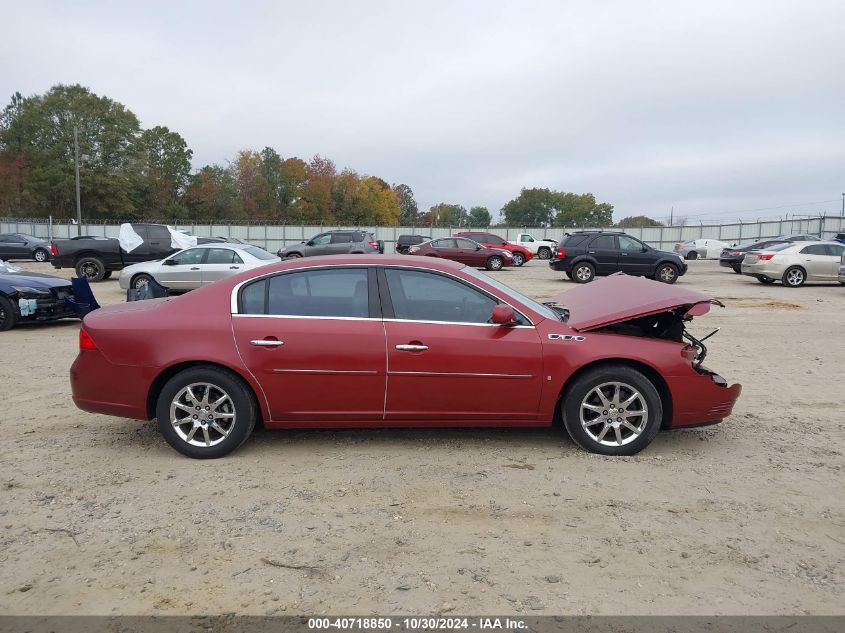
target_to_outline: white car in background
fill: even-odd
[[[516,244],[525,248],[531,252],[539,259],[550,259],[552,255],[557,247],[558,241],[553,239],[542,239],[534,238],[530,233],[521,233],[517,235],[516,239],[510,240],[511,243]]]
[[[732,245],[719,240],[702,238],[675,244],[674,251],[683,258],[688,260],[703,259],[718,259],[723,249],[730,248]]]
[[[120,287],[124,289],[145,287],[152,280],[169,289],[179,291],[186,291],[201,287],[219,279],[282,260],[278,257],[256,246],[228,243],[209,243],[181,250],[161,260],[137,263],[122,269],[119,279]]]

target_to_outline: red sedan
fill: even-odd
[[[437,257],[462,263],[471,266],[485,268],[492,271],[499,270],[506,266],[514,266],[514,259],[509,251],[500,249],[487,248],[472,240],[465,238],[442,238],[429,241],[409,248],[408,253],[412,255]]]
[[[144,420],[157,419],[162,436],[178,451],[193,458],[220,458],[244,443],[259,420],[268,428],[384,427],[534,427],[562,425],[581,447],[605,455],[631,455],[645,448],[661,429],[719,422],[729,415],[741,389],[701,365],[706,347],[685,330],[685,322],[708,311],[712,301],[707,295],[639,278],[616,275],[570,290],[558,298],[560,305],[537,303],[471,267],[439,259],[356,255],[309,258],[274,264],[225,279],[185,295],[105,307],[86,316],[80,334],[80,352],[70,371],[74,403],[86,411]]]
[[[530,261],[534,257],[533,253],[523,246],[509,242],[494,234],[483,232],[460,232],[454,234],[453,237],[462,237],[470,239],[479,243],[484,247],[507,250],[511,253],[514,259],[514,266],[521,267],[526,261]]]

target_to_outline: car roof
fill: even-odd
[[[444,259],[428,257],[420,257],[416,258],[398,255],[377,255],[356,254],[354,255],[331,255],[297,258],[269,264],[262,269],[265,273],[288,270],[332,266],[365,265],[393,266],[425,268],[437,271],[452,272],[465,268],[464,264]],[[245,273],[244,277],[249,278],[249,274]]]
[[[211,243],[198,244],[195,246],[186,248],[180,250],[186,250],[195,248],[202,249],[220,248],[223,247],[229,248],[233,250],[244,250],[248,248],[253,248],[253,246],[249,244],[242,244],[230,242],[209,242]]]

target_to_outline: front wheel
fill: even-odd
[[[78,277],[86,277],[89,281],[98,282],[104,278],[105,272],[105,266],[103,261],[97,257],[89,256],[80,259],[77,263],[75,268]]]
[[[132,279],[130,283],[130,287],[134,289],[146,288],[150,283],[153,279],[150,275],[144,274],[136,274]]]
[[[678,279],[678,270],[673,264],[661,264],[655,272],[655,279],[663,283],[672,284]]]
[[[14,307],[11,301],[3,297],[0,297],[0,331],[6,331],[12,329],[17,324],[18,318],[17,312]]]
[[[697,251],[691,251],[687,254],[686,259],[689,260],[697,260],[698,256],[698,255]]]
[[[49,257],[49,253],[46,249],[38,248],[33,253],[33,259],[37,262],[44,262],[48,261]]]
[[[663,415],[661,399],[655,387],[649,379],[637,370],[623,365],[611,365],[590,370],[577,379],[564,396],[561,405],[562,418],[567,432],[578,445],[591,452],[610,456],[628,456],[638,453],[651,443],[659,431]]]
[[[547,260],[551,258],[551,249],[548,247],[540,247],[537,254],[538,258],[542,260]]]
[[[302,256],[301,254],[297,253],[291,253],[287,255],[286,254],[285,259],[292,259],[301,258]]]
[[[240,446],[252,433],[257,417],[256,405],[251,392],[241,379],[227,370],[214,367],[194,367],[180,372],[168,381],[157,398],[156,415],[160,431],[168,443],[181,454],[197,459],[211,459],[225,456]]]
[[[492,271],[497,271],[502,269],[504,264],[503,259],[499,256],[494,255],[489,258],[486,263],[486,269]]]
[[[525,258],[523,254],[519,252],[513,252],[512,254],[513,258],[513,262],[516,267],[521,267],[525,262]]]
[[[782,282],[784,286],[795,288],[803,285],[806,280],[806,274],[804,270],[796,265],[787,269],[784,273],[782,278]]]
[[[595,276],[595,269],[590,263],[584,262],[576,265],[572,272],[572,279],[578,283],[587,283],[593,280]]]

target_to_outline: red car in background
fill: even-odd
[[[507,250],[512,253],[514,260],[514,265],[518,267],[522,266],[525,262],[533,259],[534,254],[523,246],[511,243],[493,234],[482,232],[461,232],[453,234],[453,237],[465,237],[477,242],[486,247]]]
[[[684,328],[693,317],[705,314],[715,300],[699,292],[619,274],[568,291],[556,297],[558,304],[540,304],[471,267],[437,258],[366,255],[339,255],[291,260],[240,273],[184,295],[108,306],[86,315],[80,333],[80,351],[70,371],[74,404],[86,411],[142,420],[155,419],[168,444],[192,458],[218,458],[241,446],[259,420],[268,428],[411,427],[564,427],[576,443],[590,451],[607,455],[633,455],[647,446],[661,429],[715,423],[730,415],[741,390],[702,365],[707,348]]]
[[[456,238],[442,238],[428,241],[408,249],[410,255],[437,257],[462,263],[470,266],[482,268],[493,271],[500,270],[506,266],[514,266],[514,260],[512,255],[508,250],[487,248],[474,241],[467,238]]]

